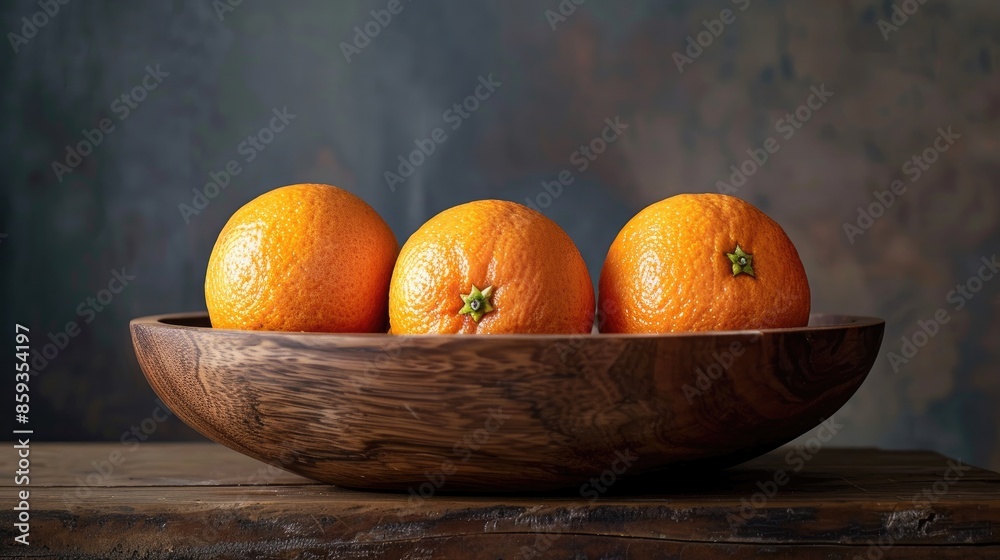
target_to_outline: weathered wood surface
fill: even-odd
[[[404,490],[427,483],[426,473],[447,478],[447,490],[523,491],[575,487],[610,468],[623,469],[622,453],[636,457],[627,464],[628,476],[679,464],[689,468],[734,466],[790,441],[834,414],[862,384],[878,353],[885,324],[879,319],[813,314],[811,327],[778,330],[654,335],[568,335],[410,336],[230,331],[207,328],[207,316],[195,315],[135,319],[130,326],[138,359],[153,389],[180,418],[209,438],[248,455],[320,481],[355,488]]]
[[[216,444],[160,444],[148,442],[134,447],[118,444],[35,444],[32,448],[31,547],[14,547],[12,507],[0,510],[0,554],[10,557],[141,558],[717,558],[763,555],[772,558],[1000,558],[1000,474],[964,465],[932,453],[827,448],[800,462],[784,448],[740,468],[699,478],[672,479],[653,475],[614,485],[594,500],[573,491],[524,496],[438,495],[419,500],[404,493],[354,491],[320,484],[258,462]],[[3,455],[0,465],[7,473],[15,470],[13,454]],[[0,485],[11,498],[17,488],[8,476]],[[123,458],[110,472],[106,463],[116,450]],[[763,493],[774,479],[783,481],[768,498]]]

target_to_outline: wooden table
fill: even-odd
[[[354,491],[318,484],[260,463],[218,445],[205,443],[165,444],[150,443],[32,444],[30,451],[30,547],[14,544],[16,492],[13,476],[4,476],[0,555],[21,557],[128,558],[585,558],[710,558],[764,556],[768,558],[1000,558],[1000,475],[931,453],[853,449],[783,450],[727,473],[701,476],[650,477],[617,483],[583,497],[579,491],[541,496],[434,496],[428,499],[402,494]],[[17,471],[14,451],[3,455],[3,473]]]

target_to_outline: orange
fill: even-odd
[[[516,203],[498,200],[483,200],[460,205],[443,211],[421,226],[403,245],[392,276],[389,297],[389,316],[392,334],[467,333],[590,333],[595,309],[593,287],[584,261],[569,236],[554,222],[540,213]]]
[[[609,250],[599,281],[600,309],[609,311],[602,319],[600,331],[614,333],[646,333],[798,327],[807,325],[810,311],[810,291],[805,271],[795,247],[779,225],[754,206],[736,197],[717,194],[682,194],[655,203],[638,213],[621,230]]]
[[[398,248],[396,238],[384,220],[363,199],[336,187],[318,184],[298,184],[278,188],[257,197],[234,213],[218,237],[209,261],[205,287],[205,295],[212,326],[218,328],[256,330],[350,332],[384,332],[388,286]]]

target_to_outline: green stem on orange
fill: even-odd
[[[489,286],[481,291],[473,284],[470,294],[459,295],[465,304],[458,313],[461,314],[469,314],[477,324],[484,315],[494,310],[490,300],[493,293],[493,287]]]
[[[754,255],[746,253],[738,243],[735,250],[733,253],[726,253],[732,264],[732,269],[734,278],[740,274],[746,274],[752,277],[755,277],[754,271],[752,266],[753,256]]]

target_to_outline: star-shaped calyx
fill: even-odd
[[[464,305],[458,313],[471,315],[471,316],[477,324],[484,315],[494,310],[491,304],[490,299],[493,293],[493,287],[490,286],[481,291],[473,284],[470,294],[460,296],[464,303]]]
[[[737,244],[735,251],[732,253],[727,253],[728,258],[732,263],[733,276],[737,276],[740,274],[747,274],[752,277],[755,277],[752,265],[753,255],[747,253]]]

